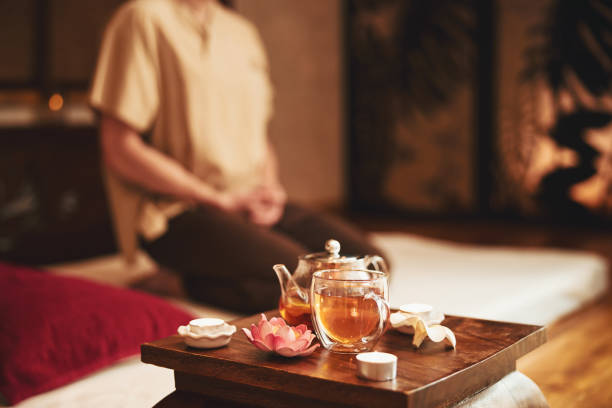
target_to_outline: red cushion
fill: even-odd
[[[33,395],[61,386],[84,376],[127,356],[138,354],[140,344],[176,333],[177,327],[193,318],[187,313],[160,299],[144,293],[108,286],[74,278],[58,276],[24,267],[19,267],[0,263],[0,393],[13,404]]]

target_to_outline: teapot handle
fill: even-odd
[[[382,272],[388,275],[389,273],[388,268],[386,263],[382,257],[377,255],[366,255],[365,258],[365,264],[367,269],[371,264],[375,271],[376,270]]]

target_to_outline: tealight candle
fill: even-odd
[[[366,379],[378,381],[385,381],[394,379],[396,377],[397,367],[397,356],[388,353],[378,352],[367,352],[356,355],[358,375]]]

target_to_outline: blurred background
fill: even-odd
[[[612,223],[612,3],[608,0],[336,0],[314,1],[288,0],[233,0],[225,3],[255,23],[267,48],[275,94],[275,115],[270,125],[270,135],[279,152],[282,179],[292,200],[358,217],[382,217],[388,219],[502,220],[528,224],[569,225],[608,230]],[[100,174],[96,120],[85,101],[104,27],[121,0],[90,1],[72,0],[0,0],[0,259],[41,264],[89,257],[116,251]]]

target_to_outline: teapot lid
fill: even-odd
[[[329,239],[325,244],[325,248],[326,252],[321,252],[309,254],[305,255],[299,258],[309,261],[342,263],[356,262],[359,258],[355,256],[340,256],[339,252],[341,248],[340,244],[337,240],[333,239]]]

